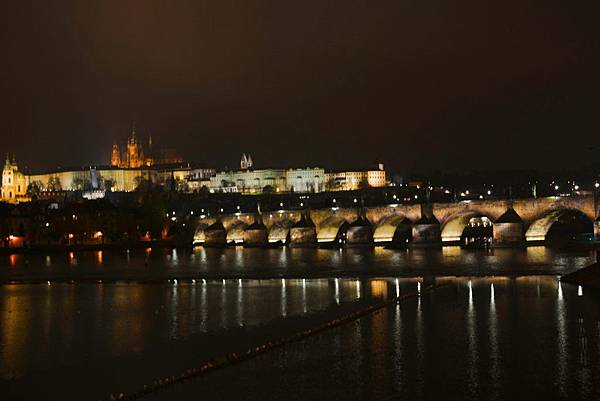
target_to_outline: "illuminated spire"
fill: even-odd
[[[131,144],[135,144],[136,142],[136,138],[135,123],[132,124],[132,129],[130,141]]]

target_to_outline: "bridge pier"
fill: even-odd
[[[205,247],[225,247],[227,244],[227,232],[225,228],[221,222],[217,221],[208,227],[204,230],[205,237],[204,244]]]
[[[594,236],[596,239],[600,238],[600,216],[596,218],[593,223],[594,225]]]
[[[372,246],[374,242],[373,235],[373,228],[371,224],[366,218],[358,217],[354,222],[350,224],[346,232],[346,245],[352,247],[368,246]]]
[[[433,214],[430,218],[424,215],[416,222],[415,222],[412,228],[412,247],[437,247],[442,245],[441,236],[441,230],[439,221],[438,221]]]
[[[268,243],[268,234],[266,226],[262,222],[257,220],[249,226],[248,226],[244,232],[243,239],[243,247],[265,247]]]
[[[506,212],[497,219],[493,224],[493,231],[492,246],[496,247],[513,246],[523,245],[525,242],[524,225],[523,221],[513,208],[509,208]]]
[[[303,214],[301,219],[293,225],[290,229],[290,247],[317,247],[317,235],[316,228],[310,216],[307,219]]]

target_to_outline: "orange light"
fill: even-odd
[[[94,238],[101,238],[103,235],[104,234],[100,231],[98,231],[94,234]]]
[[[75,236],[71,233],[69,234],[68,235],[68,239],[73,239],[74,237]]]

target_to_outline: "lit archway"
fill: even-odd
[[[548,212],[543,215],[534,221],[528,228],[525,235],[527,241],[539,241],[568,240],[578,235],[593,233],[593,223],[587,215],[579,210],[575,209],[561,209]]]

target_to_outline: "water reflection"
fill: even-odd
[[[107,355],[114,357],[128,353],[141,351],[159,342],[182,338],[196,333],[211,332],[226,328],[258,325],[278,317],[293,316],[320,311],[344,302],[354,302],[358,297],[384,299],[391,281],[377,280],[362,284],[360,280],[335,279],[333,287],[328,279],[268,280],[223,280],[215,281],[199,280],[195,282],[173,279],[167,284],[138,284],[134,283],[92,284],[12,285],[0,286],[0,378],[20,376],[36,366],[50,368],[58,361],[62,364],[78,363],[83,358],[101,357]],[[410,285],[411,280],[400,279],[393,281],[398,285]],[[360,292],[363,285],[370,290],[365,293]]]
[[[38,278],[51,279],[55,276],[63,278],[101,278],[106,275],[112,278],[145,279],[171,278],[174,273],[182,277],[227,277],[236,278],[249,276],[260,277],[299,277],[324,276],[337,277],[341,274],[351,277],[368,275],[375,277],[389,276],[452,275],[463,275],[492,273],[496,275],[506,272],[512,274],[561,274],[590,264],[593,260],[592,253],[562,253],[542,247],[530,247],[525,250],[511,249],[498,249],[491,251],[466,251],[458,247],[445,247],[441,250],[414,249],[410,250],[368,249],[251,249],[239,247],[223,249],[207,249],[200,247],[193,250],[149,248],[122,251],[110,250],[91,252],[70,252],[63,256],[54,257],[43,255],[0,255],[0,280]]]
[[[586,290],[580,297],[576,286],[559,283],[556,277],[543,277],[447,279],[453,284],[422,293],[420,299],[409,298],[378,313],[371,314],[357,322],[261,357],[203,381],[197,385],[192,384],[158,399],[192,400],[201,389],[204,400],[228,399],[255,388],[265,389],[256,399],[276,399],[278,395],[293,392],[300,399],[314,400],[321,399],[449,399],[453,400],[506,399],[597,399],[600,376],[600,332],[597,327],[600,316],[600,293]],[[418,285],[401,281],[401,292],[414,291]],[[363,296],[370,292],[371,283],[363,282]],[[391,290],[396,282],[392,280],[387,283]],[[274,382],[271,374],[282,379]],[[266,372],[258,377],[251,373]]]

